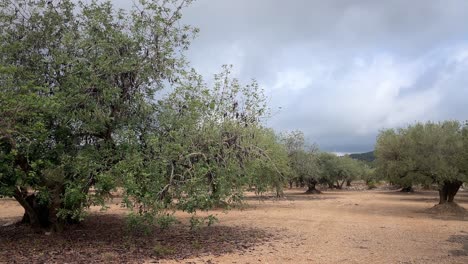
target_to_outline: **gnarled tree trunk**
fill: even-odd
[[[30,225],[32,228],[37,229],[46,228],[50,226],[49,215],[50,215],[48,207],[39,203],[36,194],[28,194],[25,192],[15,191],[14,197],[20,204],[25,210],[25,212],[21,221],[23,223],[31,224]]]
[[[15,192],[14,197],[25,210],[21,223],[28,224],[35,230],[48,229],[59,232],[63,230],[64,225],[67,223],[76,223],[76,221],[72,219],[60,219],[57,215],[62,205],[62,199],[61,197],[64,191],[64,186],[58,184],[50,193],[50,201],[46,204],[41,203],[35,193],[29,193],[25,190],[21,190],[17,189]]]
[[[336,182],[336,188],[338,189],[342,189],[343,186],[346,181],[347,180],[342,180],[341,183],[338,179]]]
[[[316,188],[317,181],[313,179],[309,180],[308,181],[308,191],[307,189],[306,193],[311,194],[313,193],[318,194],[322,192],[318,190]]]
[[[406,193],[414,192],[414,190],[412,186],[407,186],[403,187],[400,191],[401,192],[408,192]]]
[[[454,198],[462,184],[462,182],[460,181],[445,181],[443,187],[442,185],[439,189],[439,204],[450,203],[454,202]]]

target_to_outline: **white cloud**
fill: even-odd
[[[468,90],[468,1],[462,0],[411,0],[377,1],[373,0],[351,1],[294,0],[288,1],[256,0],[217,1],[207,0],[197,0],[185,13],[184,22],[200,27],[201,31],[188,54],[196,69],[209,78],[220,69],[221,64],[234,64],[234,75],[247,82],[254,77],[268,91],[273,109],[282,108],[281,112],[273,111],[274,115],[269,124],[279,130],[302,129],[310,140],[317,142],[323,149],[338,152],[352,152],[372,150],[378,129],[405,125],[418,120],[467,119],[468,114],[466,103]],[[123,5],[130,5],[124,0],[116,0]]]

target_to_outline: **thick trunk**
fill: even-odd
[[[50,223],[49,218],[49,209],[46,205],[41,205],[37,200],[36,195],[32,194],[28,194],[17,192],[14,197],[20,204],[24,208],[25,212],[21,221],[23,223],[29,224],[32,228],[37,229],[45,228],[49,227]]]
[[[346,182],[346,186],[348,187],[352,186],[351,185],[352,180],[347,180]]]
[[[54,231],[58,232],[62,231],[65,223],[73,223],[77,222],[71,219],[62,220],[57,216],[60,208],[62,207],[62,201],[61,197],[63,193],[63,186],[57,186],[55,190],[51,190],[50,195],[50,200],[48,204],[42,204],[39,200],[36,194],[29,194],[25,191],[21,192],[18,189],[14,196],[15,198],[25,210],[25,212],[21,221],[22,223],[29,224],[32,228],[37,229],[46,229],[50,228]]]
[[[62,205],[62,201],[61,196],[64,191],[63,187],[61,186],[57,186],[53,191],[51,196],[51,200],[49,206],[49,223],[51,224],[54,231],[59,232],[63,231],[64,225],[64,221],[57,216],[60,209]],[[66,219],[70,222],[71,222],[72,219]]]
[[[212,195],[210,195],[213,200],[217,201],[219,197],[217,185],[215,181],[215,176],[210,172],[209,171],[208,176],[209,186],[211,194]]]
[[[24,209],[25,211],[22,221],[22,222],[26,222],[30,224],[33,228],[39,228],[42,226],[41,225],[39,217],[34,208],[34,204],[32,203],[30,198],[31,196],[28,197],[27,193],[22,192],[17,189],[16,188],[14,195],[14,197]]]
[[[317,181],[313,180],[312,180],[308,182],[308,191],[307,189],[306,193],[321,193],[320,191],[316,189],[316,187]]]
[[[341,182],[337,180],[336,183],[336,188],[338,189],[342,189],[343,186],[346,181],[347,180],[344,180]]]
[[[462,182],[461,181],[457,181],[449,182],[448,181],[444,182],[444,185],[439,188],[439,204],[450,203],[454,202],[454,198],[462,184]]]
[[[399,191],[404,192],[410,193],[408,192],[414,192],[414,190],[412,186],[407,186],[405,187],[404,187]]]
[[[281,198],[284,197],[284,193],[282,188],[280,187],[276,187],[276,196],[277,198]]]

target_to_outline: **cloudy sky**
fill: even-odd
[[[188,55],[194,67],[208,77],[219,71],[222,64],[234,64],[236,76],[246,82],[252,78],[257,79],[270,98],[273,115],[268,124],[280,131],[299,129],[303,131],[310,142],[315,142],[324,150],[338,152],[361,152],[373,149],[377,133],[380,129],[401,126],[417,121],[451,119],[468,120],[468,47],[468,0],[398,0],[386,1],[364,0],[287,0],[198,0],[184,12],[184,22],[197,26],[201,31]]]

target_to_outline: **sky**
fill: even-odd
[[[233,64],[235,77],[246,83],[255,78],[266,92],[273,113],[267,124],[278,131],[302,130],[310,143],[316,143],[322,150],[341,153],[363,152],[373,150],[376,138],[381,129],[404,126],[419,121],[457,119],[462,121],[468,119],[468,47],[468,0],[395,0],[389,1],[355,0],[198,0],[183,11],[183,22],[200,28],[200,34],[194,41],[187,55],[193,67],[208,79],[215,73],[219,72],[222,64]]]

